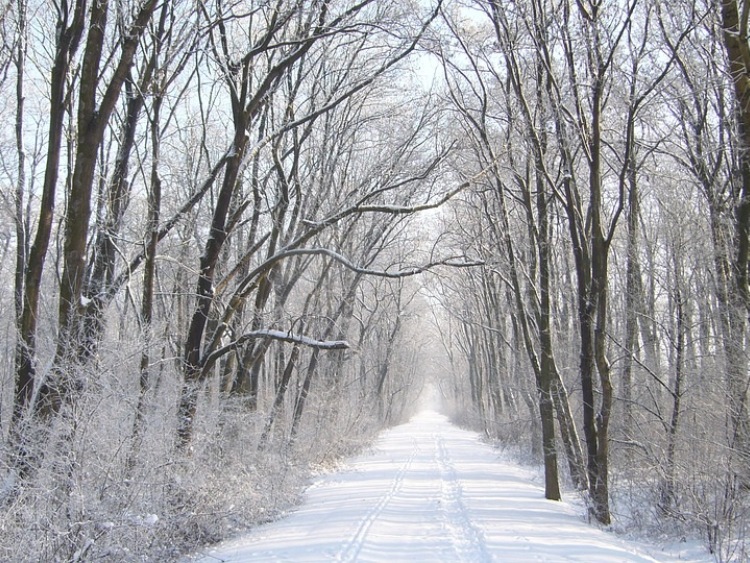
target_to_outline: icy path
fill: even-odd
[[[436,412],[424,412],[406,424],[385,432],[376,443],[373,453],[353,460],[349,470],[325,477],[307,491],[304,503],[286,518],[258,528],[250,535],[224,543],[206,552],[200,563],[263,561],[333,562],[433,562],[534,561],[637,562],[656,561],[632,545],[584,523],[578,510],[568,504],[544,500],[542,487],[532,483],[522,469],[502,462],[492,448],[481,442],[477,434],[458,429]]]

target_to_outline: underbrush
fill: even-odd
[[[290,453],[268,450],[261,455],[247,447],[242,454],[222,455],[214,444],[209,448],[194,452],[143,460],[134,468],[128,469],[116,452],[96,452],[90,443],[81,449],[72,450],[66,459],[53,461],[47,456],[44,467],[15,491],[4,510],[0,533],[0,561],[167,561],[201,545],[218,541],[248,526],[273,519],[279,512],[294,504],[306,480],[308,469],[303,460],[290,460]]]
[[[613,521],[610,530],[637,543],[641,542],[679,559],[715,561],[723,563],[750,561],[750,491],[722,454],[722,448],[705,446],[701,449],[695,447],[675,464],[672,472],[665,472],[663,459],[652,453],[660,451],[655,447],[649,456],[644,455],[627,457],[623,451],[615,450],[611,459],[609,476],[610,508]],[[531,468],[530,475],[536,475],[543,482],[541,450],[532,447],[534,428],[530,421],[522,419],[488,422],[470,411],[452,414],[454,423],[485,435],[487,441],[500,450],[506,459]],[[586,494],[574,490],[569,477],[563,446],[558,443],[558,468],[566,490],[565,497],[580,503],[582,516],[586,515]],[[670,487],[665,487],[667,474],[671,476]]]
[[[324,413],[312,413],[294,442],[288,439],[289,422],[280,418],[270,439],[263,449],[257,446],[267,415],[223,402],[220,407],[215,396],[208,392],[200,406],[201,418],[189,450],[174,447],[176,386],[165,385],[148,409],[144,436],[136,444],[133,439],[132,407],[115,392],[103,400],[101,394],[80,400],[75,411],[58,421],[40,449],[33,456],[38,462],[32,476],[12,482],[11,452],[0,452],[0,471],[7,482],[0,521],[0,561],[26,562],[133,561],[170,561],[274,519],[297,503],[311,475],[335,464],[336,460],[360,450],[379,427],[362,413],[320,418]]]
[[[725,476],[715,473],[703,473],[692,481],[683,483],[670,506],[664,506],[662,481],[651,471],[644,471],[639,475],[627,475],[615,474],[610,485],[611,507],[615,523],[613,527],[619,534],[635,538],[643,538],[653,544],[670,546],[670,550],[679,554],[699,551],[718,562],[742,562],[750,560],[750,499],[747,491],[743,490]]]

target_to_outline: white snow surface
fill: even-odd
[[[254,529],[250,534],[207,549],[198,559],[199,563],[234,562],[439,562],[532,561],[555,562],[646,562],[679,560],[649,545],[637,545],[587,523],[581,504],[545,500],[543,489],[525,469],[502,459],[497,450],[483,442],[478,434],[459,429],[437,412],[427,411],[415,416],[410,422],[382,433],[370,453],[351,460],[345,470],[322,477],[307,490],[302,505],[285,518]]]

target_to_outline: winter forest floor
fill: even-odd
[[[246,535],[210,548],[190,559],[202,563],[264,561],[355,561],[470,562],[493,561],[584,561],[588,562],[709,561],[714,560],[696,545],[684,543],[663,547],[648,542],[628,541],[585,522],[583,506],[571,492],[563,502],[546,501],[534,472],[504,459],[499,451],[484,443],[478,434],[457,428],[441,415],[428,410],[414,417],[410,422],[382,433],[370,452],[350,461],[344,469],[317,480],[307,491],[302,504],[285,518],[258,528]]]

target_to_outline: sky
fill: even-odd
[[[368,452],[347,462],[340,471],[319,477],[307,490],[302,504],[283,518],[194,555],[186,561],[203,563],[230,562],[446,562],[525,561],[622,563],[714,560],[697,545],[659,546],[643,541],[628,541],[586,522],[584,507],[572,492],[571,499],[560,502],[544,500],[543,486],[533,470],[515,464],[473,432],[459,429],[435,411],[423,411],[405,424],[384,432]]]

